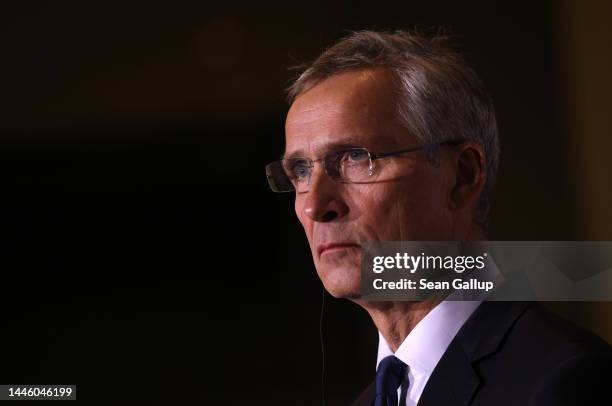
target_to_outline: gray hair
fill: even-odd
[[[290,104],[301,94],[327,78],[346,71],[382,67],[392,74],[398,85],[398,97],[397,110],[399,118],[408,131],[425,143],[437,143],[450,140],[470,140],[480,143],[485,151],[487,180],[476,211],[478,224],[486,228],[489,210],[489,194],[495,181],[499,157],[498,131],[493,103],[483,84],[474,71],[461,56],[448,45],[448,37],[440,35],[430,37],[402,31],[387,33],[368,31],[353,32],[322,53],[316,60],[304,67],[305,69],[288,89],[288,100]]]

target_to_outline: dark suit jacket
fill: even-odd
[[[552,314],[541,305],[536,303],[506,302],[484,302],[476,310],[460,330],[434,370],[423,391],[417,406],[459,405],[489,406],[594,405],[612,405],[612,358],[610,346],[598,337]],[[374,382],[353,402],[353,406],[371,406],[374,395]]]

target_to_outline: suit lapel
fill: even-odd
[[[462,406],[469,405],[481,383],[479,378],[474,369],[474,365],[482,358],[497,351],[514,323],[531,303],[525,302],[483,302],[469,319],[465,323],[451,343],[430,377],[418,402],[418,406],[434,406],[445,405]],[[374,395],[374,383],[373,381],[351,406],[371,406]]]
[[[480,381],[462,347],[455,341],[453,341],[434,370],[426,385],[417,406],[450,405],[463,406],[468,404],[479,385]]]
[[[428,381],[420,398],[417,406],[451,405],[464,406],[469,404],[480,384],[480,380],[473,367],[478,360],[498,350],[502,341],[514,323],[530,303],[510,302],[483,302],[461,329],[437,365]]]

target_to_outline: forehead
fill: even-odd
[[[296,98],[289,111],[285,124],[286,146],[286,154],[301,152],[308,154],[324,153],[332,146],[337,144],[369,147],[374,148],[405,142],[407,136],[406,131],[398,122],[395,108],[396,102],[396,95],[393,78],[384,69],[368,69],[370,70],[351,71],[335,75],[321,82]]]

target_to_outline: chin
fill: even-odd
[[[352,266],[350,267],[337,267],[318,270],[319,277],[320,277],[327,292],[332,296],[336,298],[342,298],[353,299],[361,297],[361,270]]]

